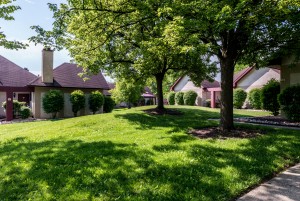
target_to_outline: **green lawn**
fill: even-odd
[[[108,114],[80,117],[62,120],[0,125],[0,200],[170,200],[231,200],[239,195],[248,188],[259,183],[289,165],[300,161],[300,131],[266,128],[267,134],[253,139],[198,139],[185,134],[189,129],[217,125],[216,121],[208,121],[207,118],[219,118],[219,110],[194,107],[177,107],[184,112],[184,116],[150,116],[140,110],[145,108],[121,110]],[[235,116],[248,116],[267,115],[269,113],[237,110]]]

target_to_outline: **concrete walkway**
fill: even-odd
[[[300,164],[290,168],[269,181],[264,183],[258,187],[254,189],[237,200],[238,201],[300,201]]]

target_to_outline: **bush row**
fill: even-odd
[[[176,105],[174,104],[181,105],[191,105],[191,106],[195,105],[195,102],[197,97],[197,93],[191,90],[190,91],[184,92],[170,92],[167,97],[167,98],[169,105]]]

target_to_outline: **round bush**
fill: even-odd
[[[185,92],[183,97],[184,101],[184,104],[187,105],[194,106],[195,104],[196,99],[198,95],[197,94],[195,91],[190,90],[190,91]]]
[[[248,98],[249,102],[252,107],[252,108],[257,109],[261,109],[261,89],[255,88],[256,89],[252,89],[248,94]]]
[[[205,107],[211,107],[211,99],[206,99],[205,102]]]
[[[300,121],[300,85],[293,85],[295,86],[291,86],[283,90],[279,95],[278,99],[281,106],[282,110],[285,114],[287,118],[291,121]]]
[[[106,113],[110,113],[113,109],[115,105],[115,103],[113,99],[111,97],[105,96],[104,99],[103,111]]]
[[[280,92],[280,84],[277,80],[273,79],[270,79],[263,87],[261,93],[261,98],[262,108],[268,111],[272,112],[273,115],[276,116],[279,114],[279,110],[280,106],[278,100],[278,95]]]
[[[42,99],[43,107],[44,110],[47,114],[52,113],[52,118],[56,118],[56,116],[57,112],[58,112],[64,108],[64,98],[62,92],[59,90],[51,90],[45,94]]]
[[[22,119],[26,119],[30,117],[31,115],[31,109],[30,108],[26,106],[22,106],[20,109],[20,112],[19,112],[21,116]]]
[[[89,97],[88,104],[89,102],[89,108],[93,113],[94,114],[98,111],[99,111],[102,106],[103,106],[104,100],[104,96],[99,91],[95,91],[91,93]]]
[[[171,92],[168,94],[167,101],[168,99],[168,104],[171,105],[175,105],[175,95],[176,93],[175,92]]]
[[[72,105],[72,113],[73,111],[75,118],[77,115],[78,111],[79,111],[85,107],[85,96],[83,91],[79,90],[76,90],[72,92],[70,96],[70,101]]]
[[[175,103],[178,105],[184,105],[184,101],[183,96],[184,96],[184,92],[176,92],[175,97]]]
[[[246,93],[243,89],[239,88],[237,89],[235,89],[233,93],[233,104],[234,108],[241,109],[247,97],[247,91]]]

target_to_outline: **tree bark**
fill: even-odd
[[[234,65],[234,60],[229,57],[221,59],[220,58],[221,76],[221,113],[220,126],[223,131],[229,131],[234,129],[233,118],[233,85]]]
[[[160,110],[164,110],[165,108],[164,109],[163,94],[163,87],[162,82],[163,84],[164,73],[157,73],[159,74],[155,74],[156,81],[157,87],[157,105],[156,109]]]

